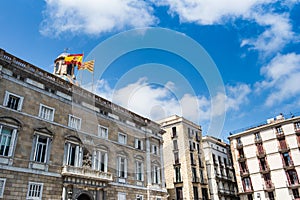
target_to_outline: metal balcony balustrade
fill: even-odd
[[[256,154],[258,158],[262,158],[266,156],[266,151],[264,150],[257,150]]]
[[[112,174],[108,172],[100,172],[102,171],[92,169],[88,167],[77,167],[66,165],[64,166],[63,166],[61,174],[64,176],[69,176],[80,177],[97,180],[106,181],[112,181],[113,179]]]
[[[292,160],[291,160],[284,162],[284,165],[283,166],[285,170],[295,169],[293,168],[295,168],[294,163]]]
[[[284,145],[280,146],[279,144],[278,149],[279,153],[284,153],[289,151],[291,149],[286,145]]]
[[[265,180],[264,190],[269,191],[267,192],[275,190],[275,187],[271,180],[267,180],[266,182]]]
[[[239,149],[243,148],[243,143],[239,142],[236,144],[236,148]]]
[[[240,170],[240,174],[242,178],[243,177],[249,176],[249,170],[247,169],[243,169],[245,170]]]
[[[267,164],[263,166],[260,166],[260,173],[265,174],[265,173],[269,173],[270,172],[270,168],[268,164]]]

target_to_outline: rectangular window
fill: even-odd
[[[5,187],[6,179],[0,178],[0,198],[3,198],[3,195]]]
[[[181,182],[181,174],[180,167],[175,167],[175,181],[177,182]]]
[[[300,198],[299,193],[298,187],[297,189],[294,189],[292,190],[293,196],[295,199],[298,198]]]
[[[93,169],[98,170],[103,172],[107,172],[108,159],[108,155],[107,152],[103,151],[94,151],[93,160]]]
[[[152,153],[156,155],[159,155],[158,148],[156,145],[152,145]]]
[[[123,193],[119,192],[118,195],[118,200],[126,200],[126,193]]]
[[[123,157],[118,157],[118,177],[121,178],[127,178],[127,159]]]
[[[172,137],[176,137],[177,135],[176,127],[172,127]]]
[[[252,190],[252,188],[250,178],[246,177],[248,178],[244,178],[243,181],[244,190],[247,191]]]
[[[127,135],[122,133],[118,133],[118,142],[121,144],[126,144],[127,142]]]
[[[178,145],[177,140],[173,140],[173,148],[174,150],[178,150]]]
[[[0,125],[0,155],[3,156],[9,157],[12,156],[14,147],[15,137],[16,139],[16,133],[17,131],[18,130],[3,126]]]
[[[198,200],[199,199],[198,192],[198,187],[193,187],[194,200]]]
[[[138,195],[140,194],[136,195],[136,200],[143,200],[143,195]]]
[[[80,130],[81,126],[81,119],[75,116],[71,115],[69,115],[69,121],[68,126],[75,129]]]
[[[100,125],[98,125],[98,135],[99,137],[107,139],[108,137],[108,128]]]
[[[300,122],[296,122],[294,125],[295,129],[296,130],[300,130]]]
[[[139,161],[136,161],[136,180],[139,181],[143,181],[143,162]]]
[[[135,141],[135,148],[141,150],[143,150],[143,141],[139,139],[136,138]]]
[[[279,127],[276,127],[276,132],[279,134],[283,134],[283,130],[281,126],[277,126]]]
[[[153,183],[155,184],[159,184],[160,182],[160,171],[159,167],[155,165],[154,167],[153,165]]]
[[[29,200],[35,199],[33,200],[38,200],[42,199],[43,184],[41,183],[29,182],[27,194],[27,198],[25,199],[31,199]]]
[[[23,97],[17,95],[9,92],[7,90],[5,93],[4,101],[3,105],[6,107],[11,109],[20,111],[21,110],[23,101]]]
[[[39,117],[46,120],[51,121],[53,121],[54,117],[54,115],[55,109],[44,105],[42,104],[40,104]]]
[[[174,152],[174,154],[175,164],[179,164],[179,157],[178,152]]]
[[[80,167],[82,163],[82,149],[79,145],[67,142],[65,148],[65,164],[68,165],[78,167]]]
[[[37,162],[46,163],[48,159],[49,146],[50,144],[51,139],[48,137],[40,135],[36,135],[34,139],[34,148],[33,161]]]

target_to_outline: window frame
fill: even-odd
[[[159,149],[157,145],[156,144],[152,144],[152,154],[157,155],[159,155]]]
[[[21,96],[7,91],[5,91],[4,101],[3,102],[3,106],[5,106],[7,108],[14,110],[21,111],[22,109],[22,108],[24,97]],[[8,107],[8,104],[10,95],[15,97],[19,98],[19,102],[17,108],[18,109],[15,109]]]
[[[42,104],[40,104],[39,112],[38,117],[45,120],[49,121],[53,121],[54,120],[55,108]],[[43,114],[43,108],[49,111],[51,111],[50,115],[47,117],[46,116],[48,115]]]
[[[135,138],[135,149],[143,150],[144,149],[143,146],[143,140],[139,139],[140,138]],[[140,142],[140,146],[139,144]]]
[[[95,170],[103,172],[107,172],[108,166],[108,152],[103,150],[96,149],[93,153],[93,157],[92,168]],[[101,167],[102,169],[102,162],[103,154],[104,156],[104,167],[103,165],[104,169],[102,171]]]
[[[143,161],[139,160],[136,160],[135,165],[136,178],[135,176],[136,181],[142,181],[140,182],[144,181],[144,165]],[[140,169],[141,171],[138,170]],[[140,178],[139,176],[140,174]]]
[[[0,188],[0,198],[3,198],[4,190],[5,190],[6,178],[0,178],[0,182],[3,181],[2,188]]]
[[[68,126],[68,127],[78,130],[82,129],[81,128],[81,118],[78,117],[74,115],[70,114],[69,113]],[[77,123],[75,128],[73,125],[73,122],[71,120],[73,119],[78,120],[78,122],[77,120],[78,124]]]
[[[3,155],[1,154],[0,156],[3,157],[10,158],[8,157],[13,157],[17,135],[17,129],[14,127],[0,124],[0,148],[2,147],[1,142],[2,144],[2,138],[3,132],[2,134],[3,127],[8,128],[6,129],[11,129],[10,142],[8,146],[7,144],[5,148],[9,147],[7,154],[8,155]],[[5,151],[2,152],[5,154]]]
[[[144,196],[140,194],[137,194],[136,196],[136,200],[143,200],[144,198]]]
[[[68,166],[81,167],[82,165],[83,154],[83,150],[80,144],[68,141],[65,142],[64,156],[64,160],[63,164]],[[72,156],[72,152],[70,156],[70,149],[71,147],[75,147],[74,158],[74,164],[70,163],[71,162],[70,160]]]
[[[39,133],[38,131],[37,133],[35,133],[33,141],[32,150],[31,161],[34,162],[38,163],[47,164],[49,162],[50,156],[51,146],[52,140],[52,136]],[[44,161],[41,161],[37,160],[38,147],[39,141],[38,141],[40,137],[46,139],[46,145],[44,154]]]
[[[119,132],[118,133],[118,143],[121,144],[126,145],[127,143],[127,134]],[[120,136],[124,136],[124,143],[120,141]]]
[[[117,170],[117,174],[118,178],[125,179],[127,178],[127,172],[128,174],[127,166],[128,162],[126,157],[124,156],[118,156],[117,161],[117,168],[118,166]],[[122,159],[124,159],[124,169],[123,168],[122,170],[124,170],[124,175],[125,176],[120,176],[122,175],[121,172],[121,168]]]
[[[43,189],[43,183],[33,182],[30,181],[28,184],[28,186],[26,198],[28,200],[40,200],[42,199]],[[40,188],[40,195],[38,197],[34,196],[29,196],[31,190],[30,189],[31,186],[39,186]]]
[[[98,136],[105,139],[108,139],[108,127],[104,126],[99,124],[98,127]],[[104,137],[103,134],[102,130],[106,130],[105,135]]]
[[[160,174],[161,172],[160,167],[157,165],[153,165],[152,168],[152,174],[153,172],[152,177],[152,183],[155,184],[160,184],[161,182],[161,174]]]

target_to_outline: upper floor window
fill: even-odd
[[[23,97],[20,96],[9,92],[7,90],[5,93],[4,101],[3,105],[6,107],[10,108],[11,109],[20,111],[22,108],[23,101]]]
[[[108,128],[100,125],[98,125],[98,136],[106,139],[108,138]]]
[[[136,137],[135,142],[135,148],[138,149],[143,150],[143,141],[141,139],[137,139]]]
[[[81,167],[82,165],[82,160],[83,156],[82,147],[78,144],[73,143],[69,142],[68,141],[65,145],[64,164],[67,165],[78,167]]]
[[[30,200],[35,199],[33,200],[38,200],[42,199],[43,185],[43,183],[41,183],[29,182],[27,194],[27,198],[26,199]]]
[[[118,195],[118,200],[126,200],[126,193],[119,192]]]
[[[152,153],[156,155],[159,155],[158,147],[156,145],[152,145]]]
[[[153,168],[152,173],[153,171],[152,175],[153,177],[152,182],[155,184],[160,184],[160,170],[158,166],[156,165],[154,165]]]
[[[17,130],[10,127],[5,126],[1,125],[0,126],[0,156],[11,157],[13,153],[15,140],[16,140],[16,136]]]
[[[39,135],[41,134],[36,134],[34,138],[33,145],[33,153],[31,159],[32,160],[36,162],[46,163],[49,159],[50,151],[50,145],[51,139],[49,136]]]
[[[69,119],[68,126],[75,129],[80,130],[81,126],[81,119],[73,115],[69,115]]]
[[[276,128],[276,132],[279,134],[283,134],[283,130],[281,126],[277,126]]]
[[[178,150],[178,144],[177,140],[173,140],[173,148],[174,150]]]
[[[93,169],[98,170],[103,172],[107,172],[108,160],[108,155],[106,151],[102,151],[96,150],[98,151],[94,151],[93,158]]]
[[[175,164],[179,164],[179,156],[178,152],[174,152],[174,156]]]
[[[143,195],[138,195],[140,194],[136,195],[136,200],[143,200],[143,198],[144,200]]]
[[[121,144],[127,144],[127,135],[122,133],[118,133],[118,142]]]
[[[176,137],[177,136],[177,132],[176,127],[172,127],[172,137]]]
[[[237,143],[238,145],[242,145],[242,142],[240,137],[238,138],[236,138]]]
[[[248,177],[244,178],[242,181],[243,183],[244,191],[248,191],[252,189],[251,182],[250,178]]]
[[[0,178],[0,198],[3,198],[3,194],[4,192],[6,179]]]
[[[255,132],[257,133],[254,133],[255,140],[257,140],[257,141],[261,139],[261,136],[259,132]]]
[[[53,121],[54,117],[54,115],[55,109],[44,105],[42,104],[40,104],[39,117],[46,120],[51,121]]]
[[[175,181],[177,182],[181,182],[181,173],[180,166],[176,166],[178,167],[175,167]]]
[[[118,158],[118,164],[117,162],[118,170],[118,177],[121,178],[127,178],[127,161],[126,157],[120,156]]]
[[[143,169],[143,162],[141,161],[136,161],[136,180],[138,181],[142,181],[144,180]]]
[[[295,130],[300,130],[300,122],[295,122],[294,126],[295,128]]]

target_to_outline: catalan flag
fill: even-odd
[[[92,60],[90,61],[88,61],[84,62],[82,66],[78,66],[78,70],[88,70],[88,71],[93,73],[94,69],[94,62],[96,61]]]
[[[65,64],[73,64],[78,66],[79,68],[82,64],[83,56],[83,54],[71,54],[67,56],[66,55],[64,62],[65,60]]]

